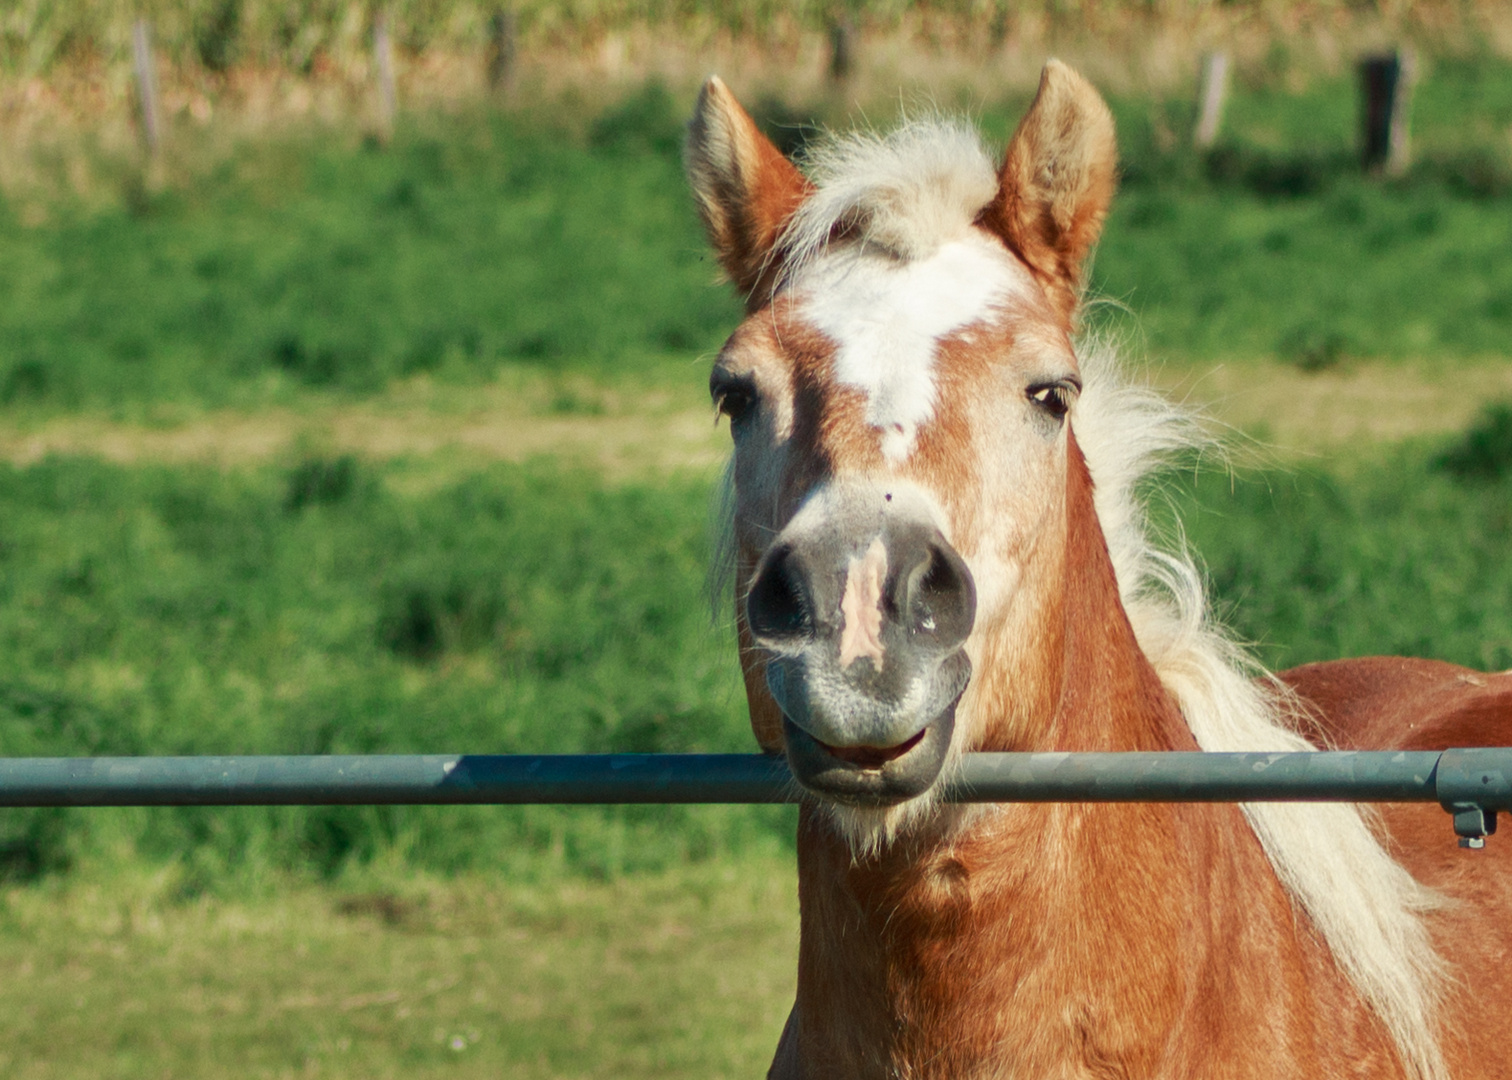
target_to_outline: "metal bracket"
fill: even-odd
[[[1453,827],[1462,848],[1479,850],[1484,848],[1486,837],[1496,832],[1498,811],[1512,809],[1512,761],[1505,750],[1451,749],[1443,752],[1435,769],[1436,792],[1442,807],[1453,816]]]
[[[1459,847],[1471,849],[1484,849],[1486,837],[1496,832],[1497,826],[1496,810],[1487,810],[1475,804],[1457,803],[1447,808],[1453,816],[1453,828],[1459,839]]]

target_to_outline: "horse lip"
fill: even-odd
[[[859,747],[834,747],[819,741],[784,715],[783,725],[786,756],[794,776],[803,788],[825,801],[859,807],[886,807],[907,801],[925,793],[939,778],[952,740],[957,699],[905,742],[889,748]]]
[[[900,757],[910,751],[924,739],[927,730],[927,726],[895,746],[834,746],[817,739],[817,745],[834,757],[861,768],[878,768]]]
[[[952,745],[956,708],[971,678],[971,661],[962,649],[937,664],[927,677],[932,685],[923,700],[900,710],[884,706],[892,715],[885,723],[852,733],[856,741],[841,745],[836,736],[845,737],[844,729],[832,733],[827,725],[814,725],[805,683],[789,684],[787,662],[767,663],[767,682],[773,698],[782,711],[785,751],[794,778],[809,792],[825,801],[861,807],[884,807],[908,801],[926,793],[938,779]]]
[[[788,723],[799,729],[813,746],[826,748],[837,757],[862,764],[882,763],[907,751],[932,722],[954,706],[969,684],[973,667],[965,649],[958,649],[935,663],[918,680],[924,688],[909,701],[878,700],[851,688],[841,690],[837,698],[832,691],[814,693],[814,678],[802,671],[803,653],[770,656],[764,675],[770,695]],[[836,724],[833,713],[838,703],[842,714],[850,709],[850,717]],[[821,685],[827,680],[831,688],[836,680],[819,678]],[[821,676],[827,671],[821,663],[818,669]]]

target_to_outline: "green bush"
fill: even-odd
[[[1512,476],[1512,404],[1498,403],[1487,407],[1460,440],[1446,448],[1433,459],[1434,467],[1461,479],[1492,481]]]

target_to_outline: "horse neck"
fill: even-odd
[[[970,1062],[972,1055],[1005,1052],[1053,1071],[1059,1050],[1033,1029],[1040,1020],[1060,1015],[1069,1002],[1093,1009],[1136,997],[1172,978],[1170,943],[1181,938],[1180,927],[1202,917],[1187,901],[1201,890],[1191,881],[1176,880],[1204,863],[1214,837],[1190,832],[1160,808],[1056,804],[939,812],[936,823],[872,856],[856,859],[820,810],[805,808],[799,835],[800,895],[803,914],[799,998],[805,1028],[847,1032],[848,1046],[814,1033],[809,1048],[843,1074],[869,1055],[884,1053],[893,1060]],[[1011,745],[983,745],[982,749],[1128,750],[1196,748],[1179,712],[1141,651],[1120,601],[1113,566],[1093,507],[1091,478],[1073,442],[1066,524],[1064,595],[1057,622],[1038,637],[1046,654],[1035,659],[1045,670],[1042,716],[997,733]],[[982,1000],[1018,1000],[1013,1016],[979,1008]],[[1104,929],[1096,935],[1065,933],[1065,921]],[[945,1064],[920,1075],[954,1075]],[[1166,868],[1160,879],[1147,872],[1152,865]],[[1148,1037],[1158,1044],[1157,1022]]]
[[[1069,441],[1063,542],[1050,548],[1046,565],[1033,573],[1048,583],[1027,623],[996,628],[998,638],[985,641],[972,711],[984,721],[974,749],[986,751],[1089,751],[1197,749],[1177,706],[1138,643],[1122,601],[1108,546],[1095,508],[1091,475],[1073,436]]]

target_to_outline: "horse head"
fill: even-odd
[[[938,121],[905,126],[891,136],[839,138],[811,157],[805,174],[782,157],[717,78],[705,85],[690,127],[686,158],[700,213],[722,265],[747,302],[746,316],[718,355],[709,389],[733,430],[733,545],[742,664],[755,733],[765,749],[785,753],[799,784],[855,823],[900,822],[902,807],[924,807],[950,762],[967,750],[1009,748],[1026,718],[1054,704],[1061,678],[1056,656],[1067,588],[1067,541],[1091,488],[1072,428],[1082,381],[1070,338],[1085,257],[1098,235],[1114,187],[1116,158],[1112,119],[1098,94],[1070,68],[1052,61],[999,167],[968,128]]]

